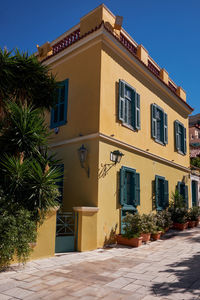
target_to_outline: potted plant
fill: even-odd
[[[153,229],[154,221],[154,214],[150,213],[151,214],[143,214],[141,217],[141,235],[143,239],[143,243],[144,242],[146,243],[150,241],[151,233]]]
[[[173,202],[170,203],[169,211],[170,211],[173,223],[173,225],[174,229],[183,230],[187,228],[188,227],[187,216],[188,211],[183,199],[183,198],[179,193],[177,189],[172,195]]]
[[[134,247],[138,247],[142,244],[141,229],[141,216],[137,213],[133,214],[127,213],[127,214],[123,221],[124,226],[123,229],[123,234],[120,234],[116,236],[117,242],[119,244],[126,245]]]
[[[154,227],[153,225],[151,236],[152,240],[155,240],[153,241],[160,239],[162,232],[162,228],[161,228],[155,224],[157,223],[155,221]]]
[[[192,228],[198,225],[199,221],[199,207],[193,206],[195,207],[193,207],[189,209],[187,218],[188,220],[188,227],[191,228]]]
[[[169,209],[164,209],[166,210],[159,211],[157,214],[157,225],[161,227],[162,227],[163,232],[167,232],[172,225],[173,223],[171,217],[171,213],[167,210]]]

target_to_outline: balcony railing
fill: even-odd
[[[58,53],[62,50],[66,48],[75,42],[80,39],[80,29],[78,29],[76,30],[70,34],[54,45],[53,46],[53,55],[57,54]]]
[[[134,54],[138,53],[137,52],[137,48],[133,45],[133,43],[128,40],[121,32],[120,35],[120,41],[128,50]]]
[[[173,91],[176,92],[177,90],[177,89],[169,80],[168,84],[169,88]]]
[[[160,71],[149,59],[148,62],[148,68],[157,76],[161,75],[160,74]]]

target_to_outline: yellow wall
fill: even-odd
[[[56,228],[56,211],[52,210],[47,216],[43,224],[39,227],[38,228],[38,233],[36,245],[33,249],[33,251],[30,257],[30,260],[45,257],[49,257],[54,256],[55,252],[55,248]]]
[[[188,179],[188,173],[167,165],[135,153],[127,149],[114,145],[108,144],[102,141],[99,147],[99,169],[100,173],[104,165],[111,163],[110,158],[110,152],[117,149],[121,151],[124,155],[122,158],[121,163],[114,165],[108,172],[105,177],[99,177],[98,202],[99,211],[97,216],[98,218],[98,247],[102,247],[117,223],[119,231],[120,225],[120,213],[119,190],[119,172],[122,166],[133,168],[140,174],[140,205],[137,210],[141,213],[149,213],[153,208],[153,198],[152,196],[154,191],[153,182],[155,179],[155,175],[159,175],[165,177],[169,184],[169,199],[171,199],[171,195],[175,190],[178,181],[182,181],[184,175],[187,177],[186,183],[188,186],[190,196],[190,180]]]
[[[62,59],[62,61],[57,61],[51,65],[52,72],[58,81],[62,81],[69,78],[68,98],[67,124],[59,127],[59,132],[57,135],[53,133],[51,142],[56,142],[96,132],[98,131],[99,121],[99,108],[100,86],[100,60],[101,58],[100,43],[87,49],[80,47],[79,48],[80,53],[75,50],[72,56]],[[50,124],[50,116],[48,113],[47,120],[47,124]]]
[[[118,55],[111,50],[104,43],[102,51],[101,78],[101,88],[100,111],[100,132],[110,136],[111,134],[115,138],[135,146],[144,150],[149,149],[148,152],[158,155],[167,159],[176,161],[176,163],[189,168],[189,153],[185,156],[180,154],[175,151],[174,134],[174,122],[176,119],[183,123],[187,130],[187,149],[189,149],[188,126],[188,115],[185,114],[182,109],[175,104],[174,100],[168,97],[132,66],[131,66]],[[124,126],[118,119],[118,85],[119,79],[122,79],[135,88],[140,95],[141,125],[141,130],[136,132]],[[164,146],[157,143],[151,137],[151,103],[155,103],[164,109],[164,110],[168,115],[168,144]]]
[[[64,163],[64,188],[63,207],[63,211],[71,211],[73,206],[97,206],[98,201],[97,196],[98,183],[97,179],[98,171],[98,141],[94,139],[95,140],[87,140],[83,142],[77,142],[72,144],[60,146],[60,147],[53,148],[53,151],[57,153],[57,157]],[[78,150],[83,143],[88,150],[88,155],[87,160],[85,166],[86,170],[81,167],[78,154]],[[87,172],[89,166],[90,172],[90,176],[88,179]]]

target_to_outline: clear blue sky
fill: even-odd
[[[194,113],[200,112],[200,23],[200,0],[195,0],[105,0],[103,3],[116,15],[120,15],[124,17],[123,26],[128,33],[134,38],[136,42],[145,46],[151,56],[160,66],[165,68],[169,73],[169,75],[175,83],[183,87],[187,93],[187,102],[195,109]],[[10,50],[16,47],[22,50],[26,50],[30,53],[36,52],[36,44],[41,45],[47,41],[51,41],[79,22],[81,17],[102,3],[102,1],[94,0],[74,0],[76,1],[62,0],[53,1],[41,0],[30,1],[20,0],[17,1],[12,0],[8,1],[1,1],[0,10],[0,47],[6,46]]]

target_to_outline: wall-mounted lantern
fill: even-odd
[[[78,149],[78,153],[81,166],[83,168],[86,170],[88,177],[89,179],[89,167],[86,167],[85,164],[87,157],[88,151],[82,143],[82,146]]]
[[[124,154],[118,150],[114,150],[114,151],[110,153],[110,160],[116,164],[116,163],[120,163],[122,156],[124,156]]]

